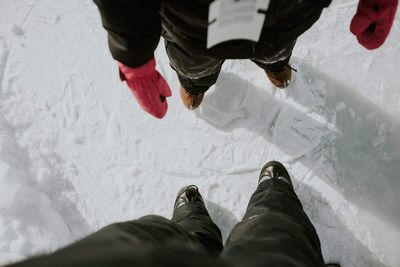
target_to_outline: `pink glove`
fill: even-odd
[[[156,63],[154,58],[140,67],[132,68],[119,63],[119,68],[121,81],[126,81],[128,86],[136,99],[142,108],[142,109],[160,119],[164,117],[168,108],[166,97],[171,97],[171,91],[165,80],[155,68]]]
[[[398,0],[360,0],[358,7],[357,12],[353,18],[350,27],[351,32],[356,36],[360,44],[370,50],[378,48],[383,44],[390,32],[395,16],[398,4]]]

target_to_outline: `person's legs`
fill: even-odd
[[[210,218],[198,190],[194,191],[187,187],[178,194],[175,204],[174,214],[172,220],[154,215],[146,216],[136,220],[112,224],[73,244],[51,254],[30,259],[10,266],[20,267],[72,266],[164,266],[188,266],[193,259],[199,262],[198,266],[205,266],[199,263],[203,263],[209,266],[220,266],[225,264],[216,258],[222,249],[222,243],[219,229]]]
[[[176,72],[181,85],[181,97],[185,106],[190,109],[194,109],[199,106],[203,98],[204,93],[213,85],[215,84],[219,75],[224,60],[212,58],[207,56],[197,55],[192,54],[183,48],[172,42],[165,40],[166,51],[170,61],[171,66]]]
[[[292,68],[290,67],[289,63],[294,46],[295,46],[296,40],[287,45],[283,48],[270,55],[263,58],[256,58],[251,60],[265,71],[268,77],[272,83],[276,86],[280,88],[285,88],[289,85],[291,78],[291,72]]]
[[[220,230],[212,221],[207,211],[201,196],[196,186],[188,186],[179,191],[175,202],[173,216],[171,220],[155,215],[145,216],[139,219],[131,221],[113,224],[102,229],[65,249],[74,249],[77,247],[82,247],[94,245],[98,246],[108,246],[111,244],[124,244],[129,245],[133,250],[136,246],[160,248],[171,242],[180,243],[195,249],[207,251],[213,255],[218,255],[222,248],[222,240]]]
[[[163,217],[155,215],[148,215],[140,218],[136,220],[112,224],[71,245],[62,250],[74,250],[81,247],[85,247],[94,246],[98,248],[103,246],[118,245],[124,244],[134,249],[137,247],[147,247],[158,248],[172,241],[182,242],[191,246],[201,246],[197,240],[190,235],[186,230],[175,223]]]
[[[274,162],[269,162],[262,170],[259,184],[255,192],[251,198],[243,220],[234,227],[227,241],[222,257],[231,262],[233,266],[246,266],[250,267],[257,266],[295,266],[299,267],[324,266],[324,261],[322,255],[319,238],[310,220],[304,212],[301,204],[291,184],[290,178],[285,168],[280,163]]]

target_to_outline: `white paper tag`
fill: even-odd
[[[220,43],[231,40],[242,39],[250,40],[258,43],[265,19],[265,13],[269,6],[270,0],[216,0],[210,4],[209,11],[208,25],[207,48],[209,48]]]

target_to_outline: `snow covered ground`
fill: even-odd
[[[362,48],[347,29],[357,4],[355,0],[336,0],[313,28],[300,38],[293,56],[292,65],[299,70],[291,87],[284,91],[272,87],[261,70],[249,61],[227,61],[216,86],[208,92],[200,109],[193,112],[185,110],[179,99],[177,78],[169,66],[162,43],[157,51],[158,67],[174,90],[174,95],[169,100],[169,110],[165,119],[157,120],[142,111],[118,76],[116,64],[110,56],[97,9],[90,0],[0,0],[0,265],[44,251],[51,251],[86,235],[112,222],[128,220],[152,213],[170,217],[176,192],[185,184],[198,184],[213,217],[223,232],[224,238],[243,215],[250,196],[255,189],[260,168],[268,160],[280,160],[288,166],[298,193],[321,238],[325,260],[339,262],[344,266],[400,266],[398,250],[400,246],[400,167],[400,16],[396,20],[390,36],[383,47],[372,52]]]

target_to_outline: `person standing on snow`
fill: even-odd
[[[104,28],[108,31],[109,46],[112,56],[119,62],[120,78],[124,80],[143,109],[157,118],[165,117],[168,106],[166,98],[172,95],[167,83],[155,68],[154,52],[159,42],[160,36],[163,36],[171,67],[176,71],[180,82],[180,93],[184,106],[190,109],[195,109],[201,104],[204,94],[216,81],[225,59],[250,59],[265,71],[270,81],[279,88],[285,88],[290,84],[291,76],[290,57],[297,38],[314,24],[319,18],[324,8],[329,6],[332,0],[179,0],[94,0],[100,11]],[[396,13],[398,0],[360,0],[356,14],[352,21],[350,29],[356,36],[361,45],[369,49],[375,49],[382,45],[389,33]]]
[[[146,216],[134,221],[113,224],[67,247],[49,255],[33,258],[7,267],[48,267],[52,266],[75,267],[85,267],[89,266],[104,267],[125,267],[129,266],[152,267],[159,266],[170,267],[187,267],[191,266],[226,267],[244,266],[249,267],[267,266],[276,267],[321,267],[325,266],[334,267],[341,267],[337,264],[324,264],[320,242],[316,230],[303,210],[302,205],[296,194],[290,177],[285,167],[279,162],[273,161],[266,164],[262,169],[258,179],[258,186],[251,198],[244,216],[243,220],[234,227],[224,247],[222,241],[220,229],[211,219],[197,187],[193,185],[185,187],[179,192],[175,201],[173,215],[171,220],[155,215]]]
[[[197,108],[202,101],[204,94],[216,81],[225,59],[250,59],[265,71],[271,82],[280,89],[289,86],[291,76],[290,57],[297,38],[318,20],[324,8],[330,4],[331,0],[163,0],[148,0],[144,1],[124,0],[94,0],[100,10],[103,26],[108,32],[109,47],[113,57],[118,61],[121,79],[126,81],[133,94],[143,109],[157,118],[163,118],[168,108],[166,98],[171,96],[171,90],[163,78],[155,69],[154,51],[159,43],[160,36],[163,36],[171,67],[176,71],[181,85],[180,93],[184,106],[191,110]]]

